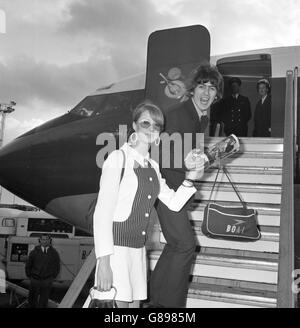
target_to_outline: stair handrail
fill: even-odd
[[[298,83],[299,71],[298,67],[295,67],[294,70],[294,166],[295,164],[294,178],[295,178],[297,182],[297,184],[300,179],[299,154],[299,146],[298,125]]]
[[[294,258],[294,189],[293,185],[294,181],[294,79],[294,71],[288,70],[286,76],[285,116],[284,131],[283,160],[282,179],[280,226],[279,257],[278,278],[277,307],[282,308],[292,308],[296,307],[296,294],[293,293],[292,287],[294,282],[292,274],[295,267]]]
[[[74,304],[82,290],[89,277],[96,266],[96,262],[95,249],[93,248],[89,255],[85,260],[85,261],[76,276],[64,297],[58,306],[58,308],[72,308]]]

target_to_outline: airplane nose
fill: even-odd
[[[70,196],[76,194],[90,194],[98,192],[99,186],[99,179],[101,171],[96,164],[96,157],[97,153],[96,138],[98,131],[97,122],[93,122],[93,125],[87,125],[78,121],[75,127],[72,127],[72,123],[28,133],[19,137],[9,144],[0,149],[0,185],[22,199],[29,203],[44,210],[52,200],[61,197]]]
[[[22,140],[17,139],[0,149],[0,185],[18,196],[23,199],[24,198],[32,180],[31,175],[30,154],[31,148],[28,144],[23,142]]]

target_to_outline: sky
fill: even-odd
[[[238,51],[283,46],[300,45],[300,0],[143,0],[0,0],[0,32],[4,29],[1,17],[5,14],[6,22],[5,27],[6,33],[0,33],[0,103],[12,100],[16,102],[15,111],[7,116],[4,139],[4,145],[21,134],[53,118],[61,115],[74,107],[84,97],[99,87],[132,75],[145,72],[148,35],[154,31],[169,28],[198,24],[204,25],[209,31],[211,36],[211,55],[224,54]]]

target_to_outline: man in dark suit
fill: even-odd
[[[269,81],[265,79],[262,79],[257,82],[257,90],[259,94],[261,99],[257,103],[254,115],[254,126],[253,137],[271,137],[271,93],[270,95],[271,89]]]
[[[191,271],[191,267],[195,253],[195,235],[187,214],[187,210],[192,200],[192,198],[180,212],[174,212],[169,210],[163,203],[159,201],[157,207],[157,211],[163,234],[167,242],[161,255],[151,276],[150,287],[150,294],[152,307],[184,307],[186,302],[186,297],[188,292],[189,278]],[[189,99],[176,105],[166,114],[165,121],[165,130],[168,134],[179,133],[183,141],[184,133],[188,133],[192,135],[192,148],[199,148],[200,145],[196,145],[196,133],[204,133],[208,125],[209,120],[207,114],[211,104],[216,98],[221,97],[223,89],[223,81],[222,77],[215,67],[208,65],[204,65],[197,68],[193,73],[188,83],[188,87]],[[185,170],[184,163],[180,168],[176,168],[173,161],[171,159],[171,167],[167,168],[161,167],[161,172],[167,183],[170,187],[176,190],[182,183],[185,178]],[[176,151],[183,153],[183,149],[180,150],[171,148],[171,157],[176,156]],[[185,149],[186,153],[192,149]]]
[[[250,102],[248,98],[240,94],[240,88],[242,83],[240,79],[236,77],[234,77],[229,80],[229,84],[231,91],[231,95],[228,97],[221,100],[219,106],[219,112],[220,118],[224,125],[224,131],[226,136],[233,134],[239,137],[246,137],[248,133],[248,122],[251,117],[251,109]]]
[[[60,269],[60,260],[59,256],[57,252],[51,245],[51,238],[48,234],[44,234],[39,238],[40,245],[36,246],[30,253],[25,267],[26,274],[30,279],[30,285],[28,301],[30,308],[47,308],[48,300],[52,285],[53,282],[59,273]]]

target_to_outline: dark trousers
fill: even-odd
[[[52,285],[53,280],[51,279],[39,280],[32,278],[31,279],[28,301],[30,309],[31,308],[46,308],[48,304],[48,301]]]
[[[187,209],[191,201],[179,212],[170,211],[160,200],[158,203],[157,210],[163,234],[167,242],[152,274],[150,280],[150,302],[154,305],[168,307],[184,307],[186,303],[186,299],[188,291],[190,273],[195,254],[195,236],[187,214]]]

